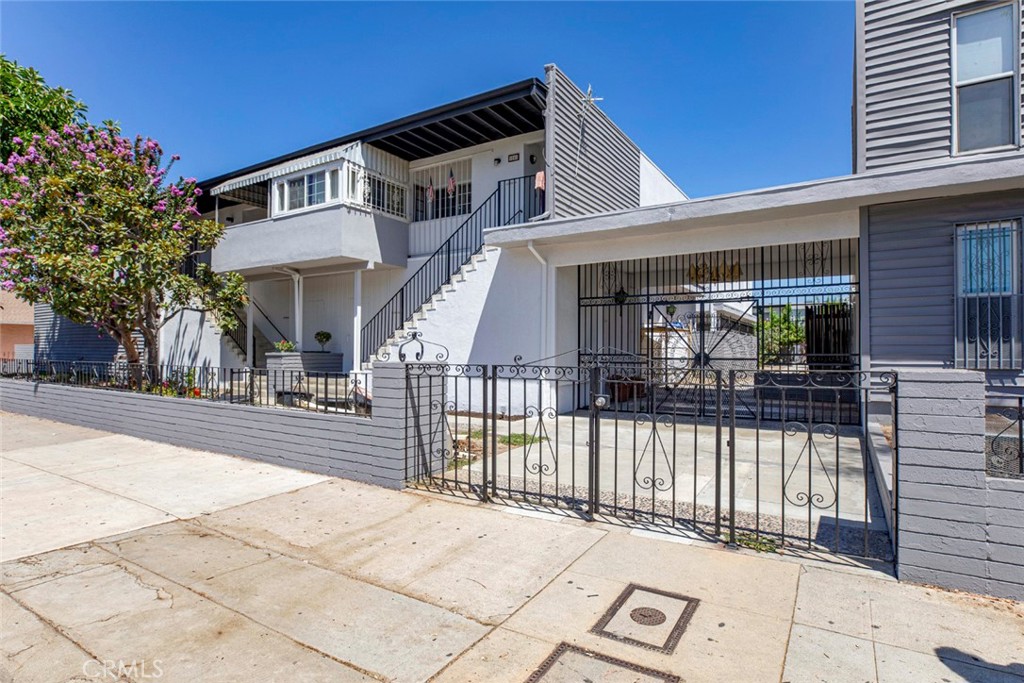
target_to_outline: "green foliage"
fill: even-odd
[[[159,330],[169,317],[184,309],[211,311],[224,330],[237,324],[232,311],[245,302],[244,280],[236,273],[215,273],[203,264],[196,265],[194,277],[183,271],[182,265],[214,247],[223,234],[223,225],[201,218],[196,202],[201,193],[194,178],[165,179],[176,158],[164,165],[162,147],[152,139],[122,137],[113,123],[99,127],[71,124],[15,142],[15,150],[0,167],[0,287],[30,302],[50,304],[55,312],[79,323],[92,325],[123,345],[129,362],[138,364],[142,356],[133,332],[142,333],[151,366],[158,362]]]
[[[521,447],[526,445],[530,445],[549,440],[545,437],[526,434],[521,432],[513,432],[507,435],[498,435],[497,440],[500,444],[516,447]],[[483,439],[483,430],[472,430],[470,436],[474,439]]]
[[[86,106],[76,99],[68,89],[48,87],[38,72],[31,68],[21,66],[0,54],[0,145],[0,160],[6,160],[16,147],[12,140],[17,137],[27,140],[34,134],[44,135],[52,129],[60,129],[66,124],[81,122]]]
[[[795,346],[805,341],[805,330],[803,322],[795,319],[791,304],[786,304],[781,311],[769,311],[768,318],[762,317],[758,322],[757,327],[760,340],[759,359],[761,365],[783,364],[790,360]]]
[[[279,341],[273,343],[275,348],[278,352],[292,352],[296,351],[296,346],[294,342],[287,340],[283,339]]]
[[[332,338],[331,333],[322,330],[315,333],[314,336],[315,341],[321,345],[321,350],[323,351],[326,344],[329,343]]]
[[[739,533],[736,537],[736,544],[742,547],[748,548],[759,552],[778,553],[779,549],[774,540],[770,538],[749,533]]]

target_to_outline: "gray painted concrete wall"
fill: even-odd
[[[400,489],[404,479],[405,370],[402,364],[377,364],[374,369],[373,417],[316,414],[297,410],[264,408],[31,382],[0,378],[0,409],[192,448],[240,456],[266,462]]]
[[[227,229],[222,240],[213,250],[212,267],[218,272],[237,271],[247,275],[256,272],[265,272],[276,266],[313,267],[347,260],[351,262],[367,261],[405,267],[407,261],[408,225],[400,220],[339,204],[329,204],[295,214],[286,214],[261,221],[240,224]]]
[[[950,370],[901,371],[898,382],[899,415],[897,495],[898,515],[898,574],[900,579],[1024,600],[1024,480],[999,479],[985,475],[985,382],[982,373]]]

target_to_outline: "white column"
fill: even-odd
[[[246,336],[245,365],[248,367],[254,367],[255,360],[254,351],[254,306],[251,283],[246,282],[246,290],[248,298],[248,303],[246,313]]]
[[[302,343],[303,317],[303,300],[304,296],[303,287],[303,279],[301,275],[297,273],[293,273],[294,313],[294,337],[293,341],[299,351],[303,350]]]
[[[351,367],[354,371],[360,369],[362,351],[361,346],[362,312],[362,271],[358,270],[354,272],[353,307],[353,337]]]

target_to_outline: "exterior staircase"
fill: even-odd
[[[434,340],[440,338],[439,330],[430,330],[431,322],[439,313],[448,313],[452,306],[457,306],[454,299],[456,293],[471,287],[488,288],[499,249],[484,247],[479,251],[473,254],[446,283],[415,311],[411,318],[403,322],[374,353],[378,354],[385,350],[392,359],[397,359],[397,346],[405,339],[410,332],[423,331],[425,339]],[[371,370],[371,362],[365,362],[361,368],[365,371]],[[468,315],[473,315],[472,311],[462,311]]]
[[[393,344],[420,323],[487,259],[487,251],[484,246],[483,232],[486,228],[525,222],[543,213],[543,197],[533,189],[534,175],[500,181],[497,188],[452,234],[423,264],[361,330],[361,365],[364,369],[381,350]]]
[[[222,335],[228,347],[239,360],[241,364],[245,365],[247,332],[246,315],[237,311],[234,313],[236,320],[236,328]],[[266,367],[266,354],[275,350],[274,345],[258,325],[253,325],[254,356],[253,367]],[[286,338],[266,315],[258,303],[254,302],[257,310],[257,315],[263,315],[282,340]]]

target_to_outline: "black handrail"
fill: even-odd
[[[235,317],[236,324],[234,328],[227,331],[228,336],[243,353],[247,353],[247,340],[248,334],[246,321],[242,319],[237,312],[233,310],[231,314]]]
[[[264,311],[255,298],[251,298],[253,304],[256,309],[267,321],[282,340],[288,340],[288,337],[282,332],[278,328],[273,322],[269,315]]]
[[[227,331],[228,336],[243,353],[247,352],[248,338],[248,326],[246,318],[243,318],[237,311],[233,310],[232,314],[236,321],[235,327]],[[262,315],[278,334],[282,340],[287,340],[287,337],[281,332],[254,298],[250,298],[257,311]]]
[[[525,221],[543,213],[543,191],[534,189],[534,175],[500,181],[497,188],[453,233],[423,264],[382,307],[361,330],[362,361],[365,362],[432,297],[483,247],[483,231],[487,228],[502,225],[505,216],[515,217],[521,213]]]

